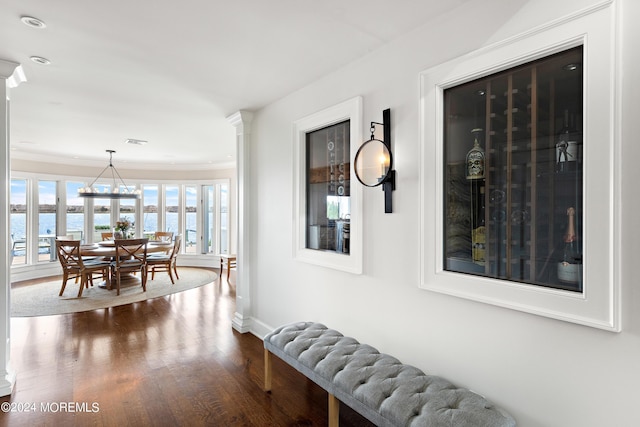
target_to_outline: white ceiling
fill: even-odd
[[[11,90],[11,157],[20,159],[105,166],[108,160],[107,149],[117,150],[113,161],[117,168],[172,169],[225,167],[235,163],[235,130],[225,118],[239,110],[256,110],[298,89],[453,9],[469,0],[238,0],[232,1],[210,0],[112,0],[108,1],[86,0],[43,1],[39,0],[0,0],[0,59],[21,63],[28,81]],[[19,19],[26,14],[46,22],[46,29],[26,27]],[[29,58],[35,55],[50,59],[51,65],[35,64]],[[146,146],[125,144],[127,138],[147,140]]]

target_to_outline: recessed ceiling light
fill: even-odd
[[[21,20],[25,25],[35,28],[39,28],[41,29],[46,27],[46,26],[45,22],[37,18],[29,16],[23,16],[22,15]]]
[[[129,138],[131,139],[126,139],[126,141],[124,141],[128,144],[137,145],[146,145],[148,141],[144,140],[135,139]]]
[[[46,58],[38,56],[31,56],[30,59],[34,62],[43,65],[47,65],[51,64],[51,61]]]

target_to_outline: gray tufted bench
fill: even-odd
[[[279,327],[264,338],[265,356],[265,390],[270,392],[272,376],[271,354],[275,355],[296,369],[329,393],[329,426],[338,426],[339,404],[343,402],[378,426],[483,427],[511,427],[517,425],[512,417],[494,406],[483,397],[469,390],[457,387],[443,378],[427,375],[415,367],[403,364],[393,357],[378,352],[375,348],[343,335],[319,323],[301,322]]]

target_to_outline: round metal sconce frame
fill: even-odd
[[[354,162],[354,167],[356,176],[359,182],[365,186],[370,187],[375,187],[384,183],[391,173],[393,162],[391,152],[385,143],[378,139],[373,138],[364,142],[357,151]]]
[[[362,144],[356,153],[354,160],[354,172],[359,182],[368,187],[374,187],[382,185],[382,188],[385,194],[385,213],[392,213],[392,191],[395,190],[395,170],[393,170],[393,158],[391,148],[390,113],[390,109],[383,110],[383,123],[371,122],[371,135],[370,139]],[[375,125],[383,125],[383,140],[375,138]]]

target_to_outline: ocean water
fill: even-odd
[[[10,218],[11,224],[11,233],[14,239],[23,239],[26,235],[26,215],[19,213],[12,213]],[[56,232],[55,213],[43,213],[39,215],[38,231],[39,235],[52,234],[60,234]],[[84,230],[84,214],[72,213],[67,213],[67,231],[80,230]],[[178,232],[178,213],[166,213],[166,231]],[[143,231],[157,231],[157,214],[145,215]],[[196,230],[196,212],[188,212],[186,215],[186,230]],[[110,218],[110,214],[94,214],[94,224],[99,225],[109,225]],[[195,232],[190,232],[188,238],[195,243]]]

